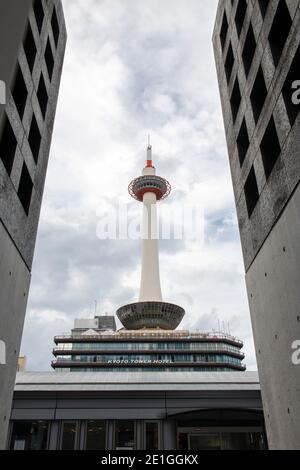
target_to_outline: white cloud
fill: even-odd
[[[246,362],[252,369],[255,365],[241,254],[211,40],[217,0],[150,0],[143,2],[132,0],[64,0],[64,7],[68,32],[68,41],[53,140],[34,262],[32,284],[23,340],[22,352],[28,356],[30,369],[49,369],[54,335],[69,330],[75,317],[93,314],[94,299],[98,300],[98,312],[114,312],[120,305],[137,299],[139,284],[140,245],[134,241],[100,241],[95,234],[99,217],[112,204],[129,201],[127,186],[131,179],[139,174],[144,163],[147,134],[151,133],[154,157],[159,173],[171,182],[173,202],[185,203],[195,200],[203,203],[206,220],[204,245],[161,242],[161,277],[165,299],[182,304],[186,309],[185,327],[216,328],[218,321],[230,324],[232,333],[245,339]],[[137,203],[133,202],[134,212],[141,211]]]

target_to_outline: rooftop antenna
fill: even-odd
[[[152,160],[152,147],[150,141],[150,134],[148,134],[148,139],[147,156],[147,167],[153,168],[151,167],[153,167]]]
[[[97,300],[95,300],[94,303],[95,303],[95,307],[94,316],[96,316],[97,310]]]

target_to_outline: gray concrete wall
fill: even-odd
[[[11,173],[8,174],[0,157],[0,329],[0,340],[6,344],[7,358],[6,364],[0,365],[0,449],[6,446],[7,417],[9,413],[13,391],[17,360],[19,353],[30,279],[30,274],[33,257],[52,135],[66,41],[66,32],[62,7],[60,0],[42,1],[44,16],[42,27],[39,32],[32,5],[33,0],[0,0],[0,79],[5,81],[7,89],[6,98],[6,105],[0,107],[0,132],[3,127],[4,115],[8,118],[16,139],[17,145]],[[18,63],[26,85],[27,94],[24,114],[21,119],[11,93]],[[33,184],[29,213],[26,214],[20,201],[18,193],[22,169],[24,161],[26,165]],[[29,68],[23,45],[27,22],[30,24],[37,52],[32,73]],[[34,114],[42,139],[37,162],[33,157],[28,140],[32,117]],[[47,112],[44,119],[38,101],[37,92],[41,73],[43,75],[48,96]],[[54,58],[54,68],[51,82],[46,68],[45,53],[48,37]],[[56,8],[60,32],[57,47],[55,43],[51,23],[54,5]]]
[[[5,357],[0,366],[0,449],[5,448],[7,428],[9,423],[10,411],[15,380],[15,374],[19,352],[23,327],[26,306],[30,281],[30,272],[19,254],[1,222],[0,223],[0,341],[3,341],[5,346]]]
[[[293,364],[292,359],[293,350],[292,343],[296,340],[300,341],[300,210],[300,185],[296,191],[287,206],[284,212],[248,271],[246,276],[255,342],[258,346],[257,353],[266,425],[270,449],[300,449],[300,365]]]
[[[248,0],[246,14],[239,38],[234,20],[239,1],[220,0],[218,8],[213,38],[214,49],[234,192],[246,274],[248,295],[259,371],[266,416],[267,430],[271,448],[299,448],[300,425],[299,420],[299,396],[300,370],[291,365],[290,354],[292,330],[299,337],[299,323],[295,321],[299,313],[299,280],[300,276],[299,251],[300,228],[299,224],[300,200],[296,195],[300,177],[300,113],[292,125],[289,119],[282,89],[300,43],[300,0],[285,0],[292,24],[277,67],[274,62],[270,45],[269,36],[280,0],[270,1],[264,18],[261,12],[258,0]],[[281,151],[270,175],[266,177],[260,145],[271,117],[273,117]],[[260,66],[266,83],[267,95],[259,119],[255,122],[250,96]],[[255,173],[259,197],[252,214],[248,214],[244,187],[252,167]],[[243,51],[250,23],[252,25],[256,46],[251,68],[247,77],[243,65]],[[249,145],[244,162],[240,163],[237,144],[237,139],[244,119],[247,126]],[[233,119],[230,100],[237,79],[240,87],[241,101],[235,122]],[[230,77],[227,81],[224,66],[231,43],[234,61]],[[227,14],[228,26],[227,37],[222,51],[220,33],[224,10]],[[287,252],[282,252],[285,244],[290,245],[290,264]],[[293,80],[300,80],[297,72]]]

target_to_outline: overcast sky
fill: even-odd
[[[139,175],[144,164],[147,133],[151,133],[155,164],[159,174],[171,181],[173,192],[164,205],[199,201],[204,207],[204,243],[164,241],[160,244],[161,280],[164,300],[177,303],[185,308],[186,315],[181,327],[206,331],[218,328],[218,321],[245,342],[245,361],[249,370],[257,369],[244,278],[244,270],[237,224],[211,39],[218,0],[64,0],[64,8],[68,33],[68,40],[33,267],[31,288],[24,330],[22,353],[28,356],[28,370],[49,370],[52,357],[53,336],[71,330],[74,318],[93,317],[95,299],[98,303],[97,313],[114,313],[118,307],[138,299],[141,248],[138,240],[100,240],[97,236],[97,226],[111,205],[129,204],[132,211],[141,214],[141,205],[131,199],[126,189],[130,180]]]

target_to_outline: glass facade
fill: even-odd
[[[52,449],[71,450],[148,450],[153,451],[163,449],[163,429],[165,422],[161,420],[72,420],[68,421],[56,421],[57,426],[53,426],[51,421],[12,421],[9,448],[13,450],[45,450],[50,449],[50,432],[52,428],[56,433],[52,440]],[[261,425],[247,425],[242,421],[237,422],[233,425],[225,426],[221,423],[209,426],[201,420],[192,420],[183,428],[179,422],[173,421],[175,425],[171,432],[176,432],[177,439],[176,450],[251,450],[267,448],[265,435]]]
[[[59,347],[55,351],[66,350],[77,350],[94,351],[101,350],[105,351],[114,350],[145,350],[201,350],[233,352],[234,353],[240,354],[240,348],[229,344],[218,342],[184,342],[179,340],[175,342],[108,342],[95,342],[91,343],[85,342],[59,343]]]
[[[10,450],[43,450],[47,449],[49,429],[49,421],[14,421],[12,428],[12,435],[10,445]]]
[[[85,446],[86,450],[105,450],[107,446],[106,441],[106,421],[102,420],[89,420],[86,424],[86,442]]]

